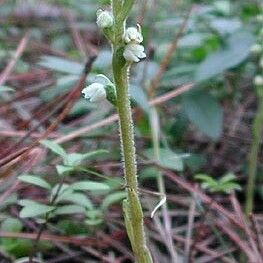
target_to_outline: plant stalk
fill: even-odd
[[[136,155],[134,141],[134,130],[129,95],[128,75],[129,67],[120,55],[123,54],[122,47],[118,46],[114,48],[113,59],[113,71],[117,97],[117,106],[119,117],[120,136],[124,167],[124,172],[127,190],[127,200],[124,206],[125,222],[129,237],[135,257],[136,262],[141,263],[151,263],[152,261],[149,250],[146,245],[145,231],[144,230],[143,214],[138,191]]]
[[[113,53],[112,62],[113,75],[116,89],[116,102],[119,118],[119,124],[121,147],[123,161],[127,195],[127,199],[123,203],[123,208],[125,224],[135,258],[136,263],[153,263],[149,249],[147,248],[144,227],[144,220],[143,213],[138,191],[138,189],[136,155],[134,137],[134,129],[129,94],[129,71],[131,63],[126,62],[123,56],[125,45],[123,37],[127,17],[134,3],[134,0],[126,0],[122,1],[118,0],[112,0],[112,10],[114,18],[114,27],[113,25],[114,40],[112,44]]]
[[[249,166],[247,187],[246,194],[246,198],[245,211],[247,216],[249,216],[253,211],[254,203],[253,198],[254,200],[256,179],[257,167],[258,155],[260,147],[261,133],[263,125],[263,97],[259,95],[259,104],[258,108],[253,124],[252,137],[253,135],[251,149],[249,155]]]

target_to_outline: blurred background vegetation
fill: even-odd
[[[251,52],[251,48],[256,42],[263,47],[263,8],[259,0],[241,1],[219,0],[203,1],[139,0],[136,4],[128,25],[138,23],[142,26],[147,59],[132,67],[130,92],[134,113],[138,159],[140,190],[146,215],[145,222],[150,245],[155,262],[192,262],[196,263],[217,262],[262,262],[263,178],[263,156],[261,146],[262,115],[260,89],[256,90],[253,80],[256,75],[262,74],[259,61],[261,56]],[[26,262],[32,252],[39,262],[133,262],[123,223],[121,201],[125,195],[115,110],[109,103],[91,104],[81,97],[79,90],[92,82],[97,74],[111,75],[111,49],[96,25],[96,10],[100,7],[107,9],[110,1],[75,0],[0,0],[0,178],[0,262]],[[249,220],[241,211],[241,207],[245,207],[248,175],[256,176],[253,214]],[[97,56],[88,75],[81,81],[85,64],[91,56]],[[166,205],[158,210],[153,219],[149,216],[164,195],[168,198]],[[259,120],[255,127],[255,115]]]

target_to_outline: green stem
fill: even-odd
[[[159,162],[160,160],[160,133],[159,116],[156,108],[153,106],[150,111],[150,123],[152,136],[152,140],[154,153],[154,159]],[[173,240],[171,236],[171,224],[170,219],[168,214],[168,210],[167,203],[165,203],[162,207],[163,222],[164,226],[166,239],[165,242],[167,245],[167,247],[171,256],[172,262],[178,262],[178,256],[174,246]],[[158,190],[162,196],[166,195],[166,190],[163,175],[161,172],[158,172],[157,177]]]
[[[152,262],[149,250],[146,245],[144,230],[143,214],[138,192],[138,190],[136,156],[134,141],[134,132],[128,88],[128,74],[129,68],[123,58],[123,47],[117,45],[114,49],[113,56],[113,71],[117,97],[117,107],[119,115],[120,136],[122,152],[124,164],[124,171],[128,195],[127,196],[127,200],[126,209],[124,209],[126,226],[130,240],[135,256],[136,262],[141,263],[148,263]]]
[[[127,194],[127,198],[123,203],[124,218],[127,231],[135,257],[135,261],[138,263],[152,263],[151,255],[147,247],[144,228],[144,220],[143,213],[138,191],[137,172],[136,157],[134,137],[134,130],[129,95],[129,77],[128,79],[130,65],[126,61],[123,56],[125,45],[123,38],[127,16],[133,6],[134,0],[125,0],[125,4],[122,0],[112,0],[112,8],[114,19],[114,24],[113,28],[114,34],[112,63],[113,73],[116,90],[116,104],[119,116],[119,122],[121,146],[124,168],[124,173],[126,184]]]
[[[258,155],[260,147],[261,132],[263,124],[263,98],[259,96],[259,104],[258,108],[253,124],[253,135],[251,149],[249,155],[249,166],[247,187],[246,194],[246,199],[245,210],[247,217],[253,210],[254,202],[253,202],[255,190],[257,167]]]

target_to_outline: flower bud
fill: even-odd
[[[141,28],[140,25],[137,25],[137,28],[133,27],[131,27],[127,28],[124,34],[123,38],[124,40],[127,44],[132,42],[135,43],[139,44],[143,41],[143,37],[141,32]]]
[[[108,28],[113,26],[114,21],[112,13],[108,11],[104,11],[100,9],[97,12],[97,23],[98,27],[103,28]]]
[[[258,75],[254,78],[254,82],[255,86],[263,86],[263,76]]]
[[[251,47],[250,51],[254,54],[260,54],[263,50],[262,46],[259,44],[255,44]]]
[[[99,83],[93,83],[82,90],[83,95],[84,93],[84,98],[89,100],[91,102],[99,102],[105,100],[107,95],[103,84]]]
[[[138,44],[131,43],[127,45],[126,46],[123,55],[126,60],[130,62],[139,62],[141,58],[142,59],[146,57],[146,55],[144,51],[144,47],[143,46]]]

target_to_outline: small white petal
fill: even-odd
[[[123,56],[127,61],[134,62],[139,62],[140,60],[141,59],[146,57],[146,55],[144,51],[144,47],[143,46],[138,44],[131,43],[127,45],[126,45]]]
[[[106,99],[106,92],[103,84],[97,83],[93,83],[82,90],[83,95],[84,93],[84,98],[89,100],[91,102],[98,102],[103,100]]]
[[[112,13],[108,11],[98,10],[97,13],[97,25],[101,28],[107,28],[113,26],[114,21]]]
[[[125,42],[128,43],[132,42],[135,43],[139,44],[140,43],[143,41],[143,37],[141,33],[140,26],[137,27],[139,28],[131,27],[127,28],[124,34],[124,38],[123,36]]]

